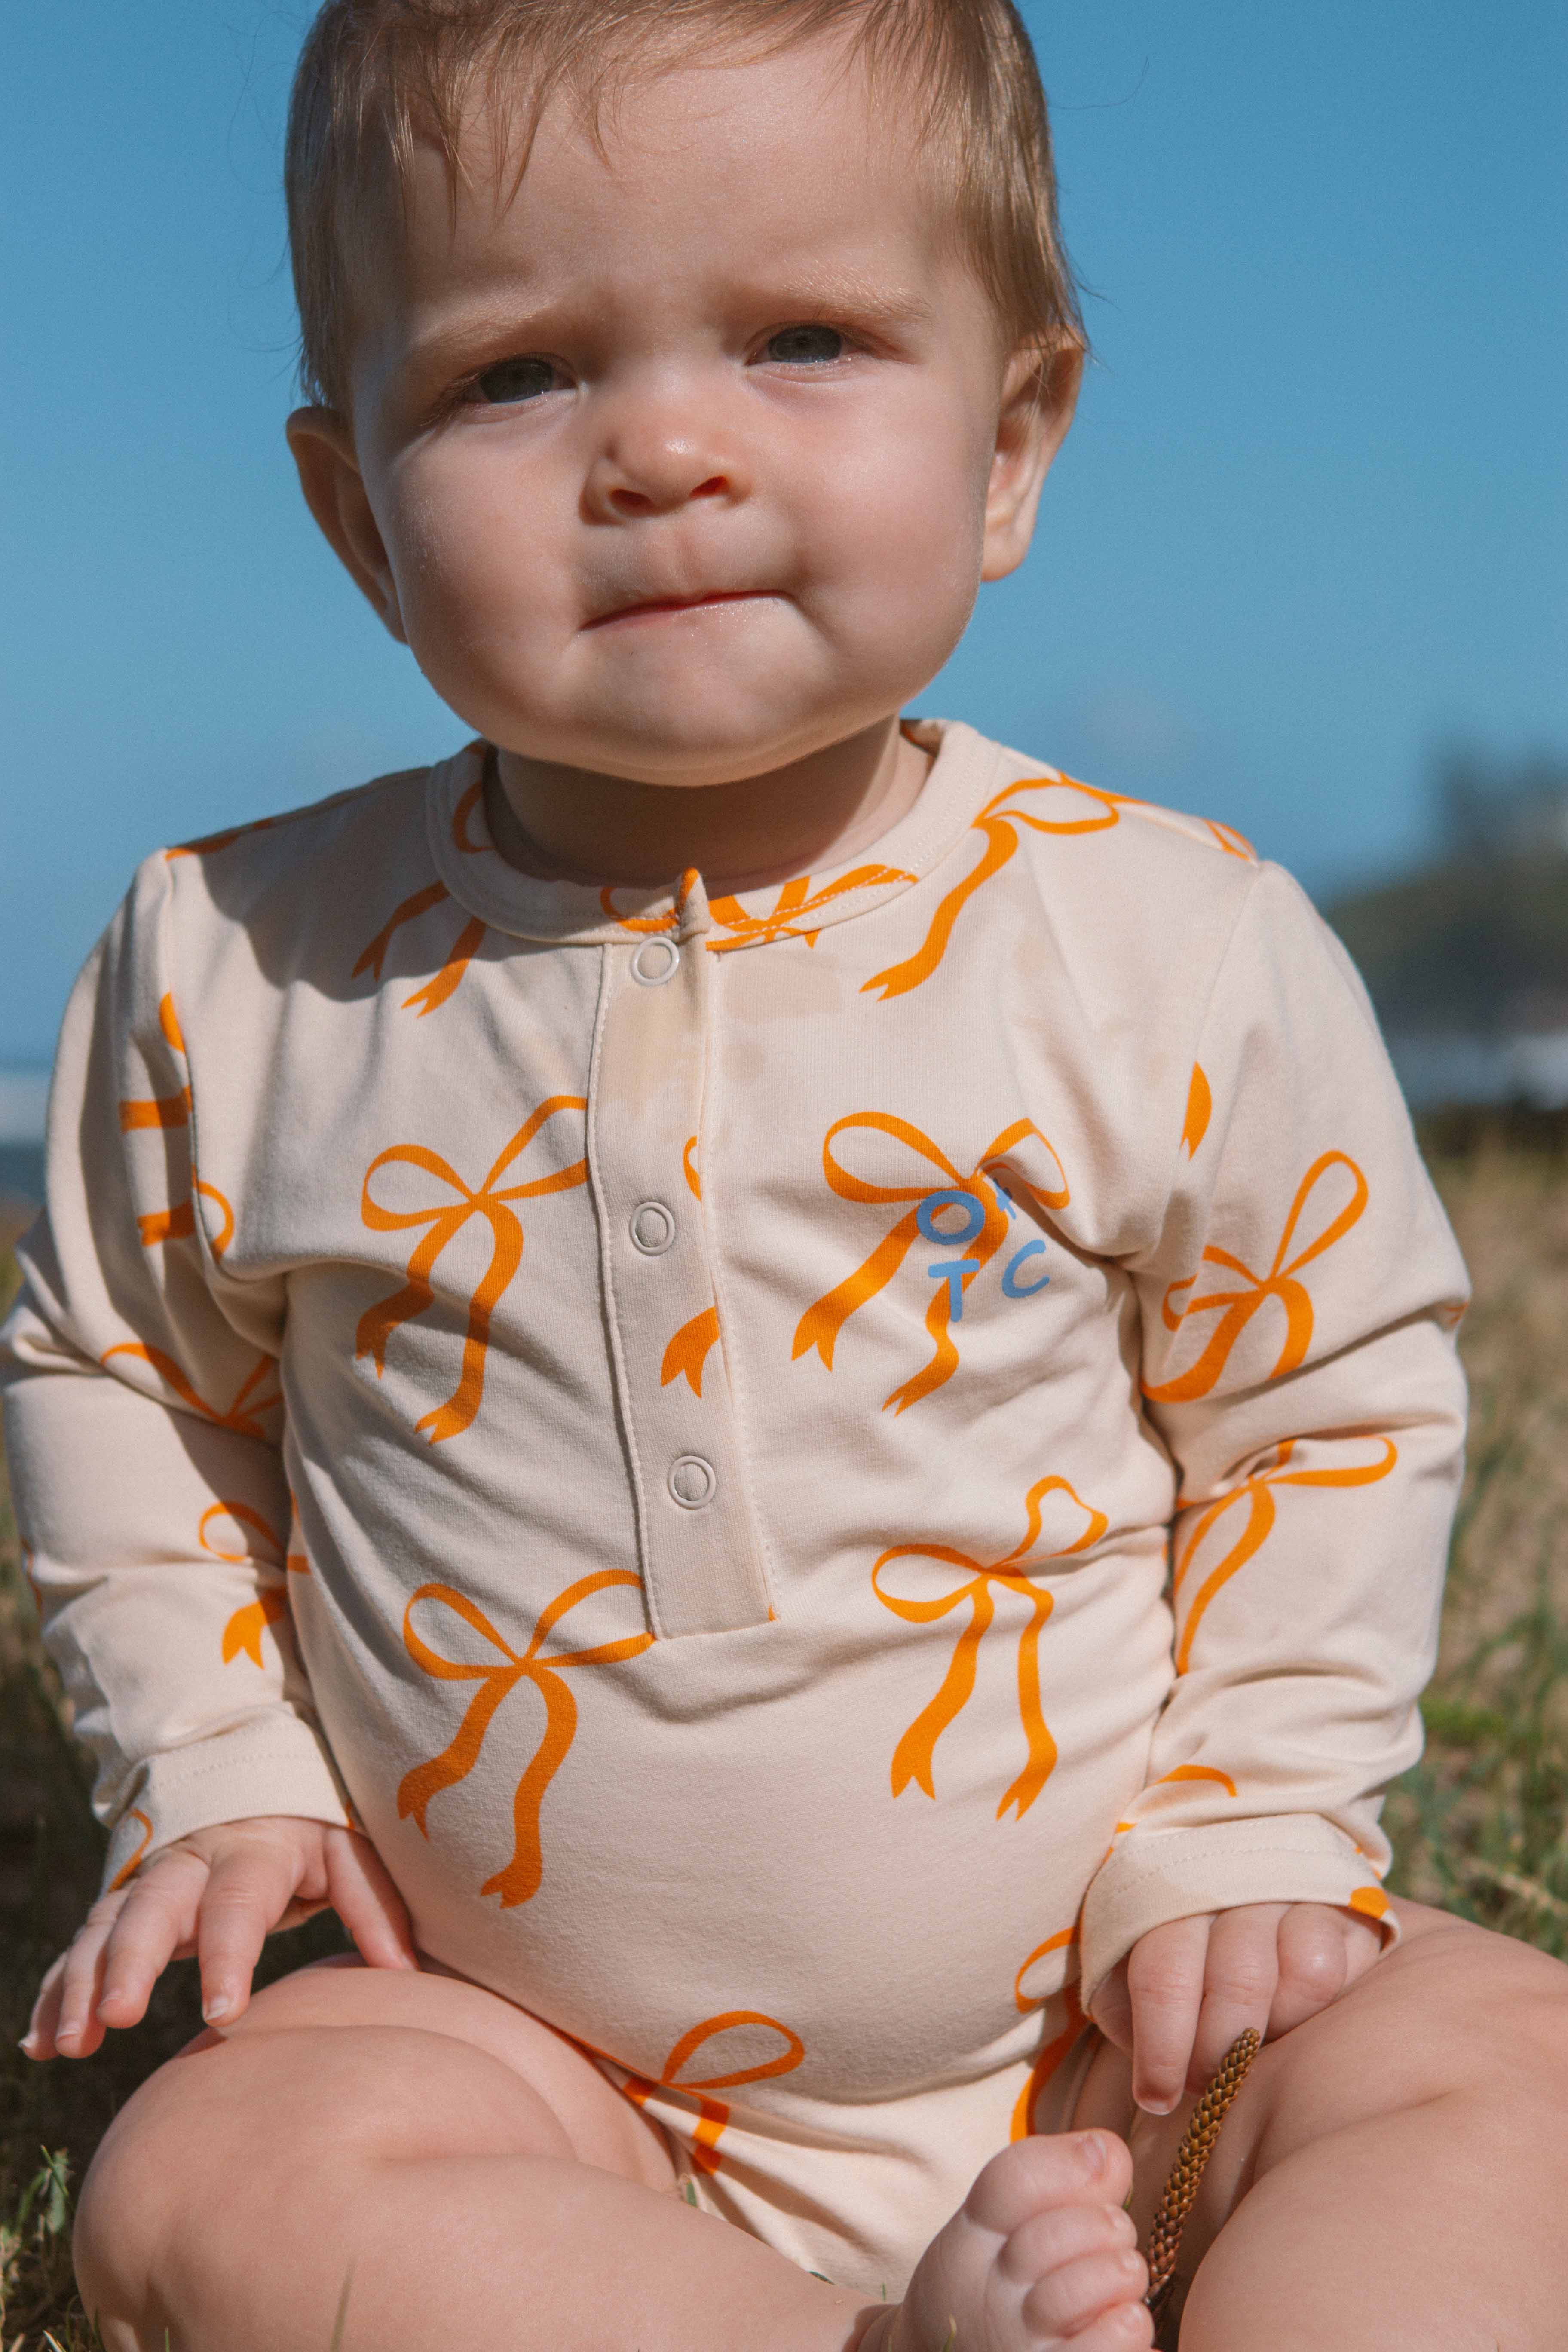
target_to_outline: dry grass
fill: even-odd
[[[103,1840],[89,1811],[83,1762],[65,1727],[65,1708],[54,1673],[42,1657],[4,1477],[0,1471],[0,2348],[13,2352],[89,2352],[97,2340],[73,2293],[68,2255],[69,2195],[116,2110],[139,2083],[201,2029],[194,1962],[176,1963],[158,1987],[147,2019],[85,2063],[29,2064],[17,2049],[39,1976],[73,1931],[97,1891]],[[321,1953],[344,1948],[338,1925],[329,1915],[273,1943],[258,1975],[265,1981]],[[7,1303],[16,1280],[7,1234],[0,1234],[0,1308]]]
[[[1471,1466],[1458,1521],[1440,1669],[1426,1702],[1428,1754],[1392,1793],[1387,1815],[1398,1854],[1396,1888],[1568,1956],[1568,1135],[1541,1124],[1523,1130],[1460,1127],[1427,1137],[1432,1164],[1476,1277],[1477,1301],[1461,1342],[1473,1384]],[[70,2289],[68,2195],[121,2099],[199,2027],[193,1965],[172,1969],[144,2024],[85,2064],[28,2065],[15,2048],[38,1975],[72,1930],[96,1887],[100,1843],[51,1670],[42,1662],[7,1505],[0,1489],[0,2352],[89,2352],[96,2339]],[[342,1948],[329,1919],[277,1942],[264,1973],[276,1976],[320,1950]]]
[[[1510,1129],[1485,1127],[1428,1137],[1429,1156],[1475,1279],[1475,1303],[1460,1340],[1472,1387],[1469,1469],[1456,1529],[1439,1670],[1423,1704],[1429,1740],[1424,1761],[1393,1790],[1385,1818],[1399,1857],[1394,1886],[1568,1957],[1568,1139],[1556,1122]]]

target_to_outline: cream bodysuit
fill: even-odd
[[[363,1826],[404,1892],[422,1948],[578,2039],[679,2140],[702,2200],[840,2284],[889,2291],[1008,2135],[1054,2126],[1089,1991],[1157,1923],[1252,1901],[1316,1900],[1384,1915],[1378,1791],[1416,1756],[1464,1413],[1452,1339],[1466,1286],[1358,981],[1297,887],[1229,831],[1090,788],[951,724],[914,730],[939,755],[916,807],[858,864],[739,898],[548,884],[504,863],[485,827],[481,750],[146,862],[72,999],[51,1101],[48,1199],[9,1333],[7,1425],[31,1574],[98,1777],[115,1885],[163,1842],[226,1819],[289,1812]]]

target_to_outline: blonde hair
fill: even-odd
[[[345,412],[355,266],[364,267],[374,218],[388,195],[400,203],[416,143],[432,139],[443,153],[453,197],[466,178],[458,142],[470,105],[520,68],[529,96],[518,176],[542,109],[563,87],[576,100],[596,139],[605,89],[652,54],[662,66],[711,58],[716,43],[768,56],[842,29],[851,37],[851,55],[875,81],[895,77],[914,100],[911,134],[948,169],[955,234],[1015,348],[1037,345],[1044,366],[1065,345],[1086,346],[1073,276],[1060,240],[1047,109],[1030,41],[1012,0],[325,0],[307,38],[295,75],[287,138],[285,178],[292,265],[300,326],[300,387],[307,398]]]

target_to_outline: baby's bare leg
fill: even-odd
[[[345,2282],[350,2282],[342,2352],[425,2352],[439,2345],[685,2352],[740,2344],[839,2352],[855,2332],[859,2298],[828,2287],[679,2199],[668,2145],[584,2056],[536,2021],[479,1989],[441,1975],[407,1976],[346,1968],[304,1971],[258,1996],[240,2025],[222,2037],[208,2034],[145,2084],[115,2122],[84,2186],[76,2247],[79,2284],[110,2352],[162,2352],[166,2328],[174,2352],[328,2352]]]
[[[535,2021],[479,1989],[447,1977],[331,1968],[304,1971],[259,1995],[237,2028],[205,2036],[140,2090],[108,2136],[84,2187],[77,2244],[79,2280],[113,2352],[328,2352],[345,2282],[350,2285],[342,2352],[427,2352],[436,2345],[474,2342],[508,2352],[851,2352],[867,2328],[905,2352],[939,2352],[951,2315],[966,2352],[1031,2352],[1073,2329],[1081,2352],[1123,2352],[1149,2342],[1136,2280],[1121,2276],[1131,2229],[1119,2210],[1126,2152],[1103,2139],[1104,2176],[1086,2166],[1081,2137],[1022,2144],[988,2167],[973,2200],[976,2213],[949,2225],[917,2274],[942,2310],[888,2339],[896,2315],[814,2278],[741,2231],[681,2201],[667,2141],[580,2053]]]
[[[1263,2052],[1224,2129],[1177,2267],[1193,2281],[1180,2320],[1184,2352],[1562,2352],[1568,2316],[1568,1969],[1521,1945],[1415,1905],[1401,1905],[1405,1940],[1334,2005]],[[1180,2116],[1131,2128],[1138,2166],[1135,2208],[1144,2223],[1180,2133]],[[1116,2123],[1108,2062],[1079,2104],[1079,2122]]]

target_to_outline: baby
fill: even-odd
[[[1118,2352],[1152,2341],[1140,2241],[1198,2091],[1247,2027],[1268,2041],[1207,2171],[1182,2252],[1185,2352],[1561,2345],[1568,1981],[1554,1962],[1384,1895],[1378,1792],[1415,1757],[1463,1423],[1452,1338],[1465,1284],[1354,974],[1295,887],[1227,828],[1139,804],[941,720],[900,721],[964,630],[979,586],[1021,563],[1084,350],[1058,236],[1044,99],[1009,0],[329,0],[299,70],[288,171],[308,392],[289,430],[310,508],[361,590],[478,739],[455,758],[147,861],[68,1013],[51,1108],[49,1199],[8,1335],[8,1429],[29,1562],[111,1834],[104,1896],[41,1990],[27,2048],[80,2057],[136,2020],[172,1955],[198,1954],[207,2032],[129,2103],[85,2185],[77,2266],[109,2352],[420,2352],[447,2342],[568,2352]],[[248,1992],[263,1937],[330,1903],[363,1955]]]

